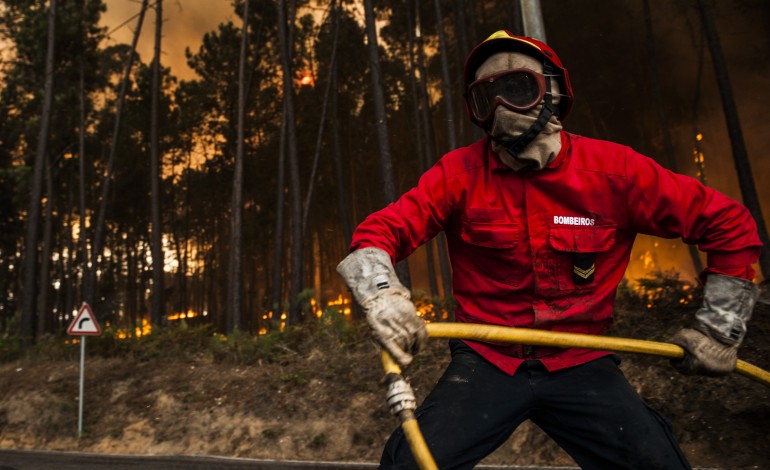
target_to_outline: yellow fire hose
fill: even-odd
[[[456,323],[431,323],[426,325],[429,336],[436,338],[454,338],[496,342],[517,343],[538,346],[545,346],[567,348],[580,348],[645,354],[671,358],[683,358],[684,350],[677,345],[666,343],[633,339],[558,332],[525,328],[504,327],[500,326]],[[413,454],[421,470],[437,470],[438,468],[425,442],[412,410],[403,410],[399,415],[402,427]],[[738,359],[735,372],[770,387],[770,372]],[[401,369],[386,351],[382,351],[381,358],[386,374],[401,375]]]

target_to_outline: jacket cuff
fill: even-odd
[[[707,268],[701,273],[700,279],[705,282],[707,274],[718,274],[750,280],[754,279],[755,273],[752,265],[758,261],[760,251],[760,247],[749,247],[742,250],[733,252],[709,252],[707,258]]]

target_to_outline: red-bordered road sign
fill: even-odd
[[[100,327],[95,317],[88,304],[84,302],[67,330],[68,335],[100,335],[101,331]]]

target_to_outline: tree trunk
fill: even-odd
[[[80,58],[79,71],[79,83],[80,91],[79,96],[80,114],[79,119],[78,170],[79,182],[78,180],[79,226],[79,233],[80,249],[81,253],[83,282],[81,286],[81,299],[85,299],[85,285],[90,276],[89,270],[88,235],[86,211],[86,171],[85,152],[86,114],[85,75],[83,57],[81,52]]]
[[[243,285],[242,232],[243,196],[243,172],[245,129],[245,109],[246,91],[245,87],[246,61],[248,42],[249,0],[245,0],[244,4],[239,63],[238,87],[237,146],[236,152],[232,195],[231,218],[231,241],[229,265],[228,308],[228,315],[227,332],[243,329],[242,318],[242,291]]]
[[[377,134],[379,149],[379,162],[384,191],[384,201],[385,205],[395,201],[397,197],[387,121],[387,117],[380,65],[377,34],[372,0],[365,0],[364,5],[370,70],[371,76]],[[406,259],[396,265],[397,276],[407,288],[411,288],[411,283],[407,261]]]
[[[451,83],[452,82],[449,71],[448,53],[444,29],[442,12],[440,5],[440,0],[434,0],[434,5],[436,14],[438,35],[439,39],[439,54],[441,58],[442,82],[442,88],[445,117],[447,129],[447,141],[449,145],[449,149],[441,149],[445,151],[454,150],[457,146],[454,121],[454,115],[452,103]]]
[[[151,234],[152,268],[153,283],[151,301],[151,325],[160,325],[165,321],[164,303],[164,270],[165,260],[162,237],[163,233],[161,207],[161,177],[162,159],[159,146],[159,98],[161,86],[160,53],[161,55],[162,9],[163,0],[156,0],[156,19],[153,70],[152,69],[151,114],[151,206],[152,230]]]
[[[350,204],[347,195],[348,193],[347,182],[344,176],[342,161],[342,154],[340,138],[339,113],[337,70],[337,63],[334,64],[332,77],[334,93],[332,95],[332,118],[333,158],[335,171],[337,199],[340,222],[347,252],[352,242],[352,225],[350,211]]]
[[[296,141],[296,126],[294,113],[292,73],[289,57],[289,50],[291,46],[287,33],[287,25],[285,8],[286,0],[278,0],[278,30],[280,47],[287,130],[287,136],[289,169],[291,184],[291,231],[290,248],[291,252],[290,267],[289,313],[287,324],[296,325],[301,321],[301,306],[299,302],[299,295],[303,289],[303,256],[301,192],[300,184],[298,156]]]
[[[712,12],[711,2],[707,0],[698,0],[702,19],[720,93],[733,154],[734,161],[744,204],[753,216],[757,225],[760,239],[764,245],[759,260],[759,265],[764,279],[770,279],[770,242],[759,199],[756,190],[735,102],[726,63],[722,53],[721,46]]]
[[[332,79],[336,62],[336,58],[338,42],[338,29],[333,19],[334,24],[332,50],[329,74],[325,89],[321,111],[319,126],[314,154],[311,172],[309,179],[308,188],[303,208],[301,233],[304,235],[307,225],[307,220],[308,216],[315,184],[315,179],[323,141],[324,129],[329,98],[330,93],[333,81]],[[335,0],[331,0],[331,6],[330,4],[332,19],[335,16],[336,4]]]
[[[457,33],[456,41],[457,47],[457,51],[455,55],[456,60],[459,65],[458,68],[460,72],[459,77],[464,73],[464,62],[470,51],[468,39],[468,34],[466,24],[468,20],[466,16],[465,0],[455,0],[455,11],[454,22]],[[458,134],[461,138],[462,143],[466,138],[466,124],[470,122],[464,118],[464,104],[461,99],[458,123]],[[470,125],[475,137],[476,129],[481,130],[474,125]],[[482,135],[478,132],[479,137],[473,139],[476,140]]]
[[[417,88],[417,79],[416,75],[417,69],[414,54],[415,43],[414,38],[414,27],[411,11],[407,10],[408,34],[408,50],[409,82],[413,100],[413,128],[415,136],[415,140],[419,156],[419,169],[422,174],[430,168],[429,146],[427,142],[427,136],[423,132],[424,127],[421,119],[420,110],[420,100]],[[436,277],[434,255],[434,244],[432,240],[425,244],[426,254],[426,265],[428,276],[430,295],[435,297],[439,295],[438,285]]]
[[[42,195],[42,186],[48,150],[48,141],[53,103],[53,84],[55,41],[56,0],[51,0],[48,15],[48,32],[44,87],[44,95],[41,122],[35,156],[31,190],[27,220],[24,261],[21,333],[27,340],[33,341],[35,336],[36,285],[38,254],[37,246],[38,242],[40,215],[40,207]]]
[[[73,217],[67,217],[65,222],[60,216],[61,237],[64,239],[60,242],[66,249],[70,256],[60,256],[62,287],[64,291],[64,297],[62,305],[59,312],[67,314],[73,311],[75,303],[75,283],[78,278],[76,273],[77,259],[77,249],[74,245],[73,232]],[[68,164],[67,175],[68,179],[67,192],[67,207],[71,208],[75,207],[75,179],[72,167]],[[46,331],[53,332],[59,327],[58,315],[55,317],[49,317],[50,321],[47,327]]]
[[[190,308],[195,306],[194,302],[190,294],[195,292],[194,287],[194,280],[188,280],[187,275],[190,262],[190,255],[192,239],[190,228],[190,196],[191,194],[190,181],[192,158],[192,153],[187,153],[186,176],[188,181],[185,186],[184,205],[185,209],[184,214],[182,233],[183,247],[180,262],[181,272],[179,278],[179,287],[180,311],[187,312]],[[195,309],[198,315],[202,314],[201,309]],[[193,284],[192,290],[189,289],[190,284]]]
[[[139,274],[137,255],[135,252],[136,246],[133,233],[129,232],[126,241],[127,274],[126,287],[126,309],[128,313],[128,332],[132,335],[136,326],[138,305],[138,285],[137,278]]]
[[[272,316],[270,319],[270,329],[273,331],[280,329],[280,316],[283,310],[283,286],[281,273],[283,269],[284,216],[285,172],[286,140],[287,127],[286,110],[286,102],[284,99],[282,121],[281,125],[278,162],[278,168],[276,198],[276,210],[274,236],[274,258],[272,280],[271,308]]]
[[[337,203],[344,244],[343,255],[337,258],[340,259],[348,253],[352,242],[353,225],[348,195],[351,191],[343,170],[342,155],[342,147],[340,139],[339,107],[338,94],[338,62],[334,62],[332,69],[332,85],[334,92],[332,96],[332,114],[331,121],[333,144],[333,159],[336,182]],[[363,315],[358,305],[353,303],[350,310],[350,318],[354,321],[360,320]],[[335,8],[333,19],[334,27],[338,29],[339,15]]]
[[[281,326],[281,318],[284,308],[283,302],[284,282],[282,274],[284,266],[283,260],[284,228],[285,182],[285,169],[286,163],[288,123],[287,118],[287,101],[284,99],[280,134],[276,191],[276,217],[274,239],[274,258],[272,279],[271,308],[272,314],[269,320],[270,331],[278,331]],[[293,23],[289,23],[288,28],[288,44],[292,44],[293,30]],[[287,49],[287,62],[291,62],[292,49]]]
[[[45,216],[43,232],[43,241],[41,253],[41,266],[39,274],[38,293],[36,309],[37,317],[37,338],[41,337],[47,330],[51,322],[51,317],[48,313],[49,301],[49,294],[50,290],[49,285],[51,257],[53,216],[54,218],[53,206],[55,198],[50,159],[46,158],[45,168],[46,194]]]
[[[107,207],[109,199],[109,192],[117,149],[121,118],[134,58],[137,45],[149,0],[143,0],[129,55],[126,60],[126,64],[119,94],[111,146],[108,158],[107,169],[102,186],[102,192],[96,222],[93,228],[93,240],[91,255],[92,261],[88,271],[90,276],[86,279],[85,296],[85,301],[92,305],[96,295],[96,275],[99,259],[101,255]]]
[[[416,22],[417,26],[416,42],[417,46],[417,64],[420,74],[420,99],[422,111],[422,116],[423,132],[426,137],[426,158],[431,159],[426,163],[426,167],[433,163],[434,159],[433,155],[436,151],[436,138],[430,111],[430,101],[427,89],[427,71],[425,66],[425,62],[422,39],[419,26],[419,0],[418,1]],[[450,298],[453,294],[451,268],[448,253],[445,234],[442,232],[435,238],[441,276],[443,292],[445,298]]]
[[[652,87],[658,116],[663,134],[664,146],[664,152],[667,158],[669,169],[674,172],[679,172],[675,153],[661,91],[657,63],[654,40],[654,34],[649,3],[649,0],[643,0],[643,5],[646,35],[646,43],[648,51],[648,59],[650,78],[650,83]],[[688,249],[696,276],[704,269],[696,246],[688,244]]]

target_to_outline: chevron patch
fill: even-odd
[[[573,281],[575,285],[583,285],[591,283],[594,279],[595,269],[595,255],[592,253],[575,253],[573,256]]]

